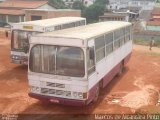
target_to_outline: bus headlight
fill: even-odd
[[[40,88],[39,87],[31,86],[30,89],[31,92],[38,93],[40,92]]]
[[[14,55],[13,54],[12,59],[17,59],[15,60],[19,59],[19,56]]]
[[[87,93],[77,92],[73,92],[73,97],[76,98],[83,99],[87,98]]]
[[[15,56],[13,54],[12,59],[15,59]]]
[[[73,92],[73,97],[77,98],[77,92]]]
[[[83,98],[83,93],[79,92],[78,91],[78,96],[79,98]]]

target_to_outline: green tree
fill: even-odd
[[[105,10],[105,7],[102,5],[98,4],[94,4],[90,6],[85,9],[83,15],[81,16],[86,17],[88,23],[98,22],[97,21],[99,20],[99,16],[103,15]]]
[[[84,4],[82,4],[84,3],[78,0],[74,2],[72,6],[73,9],[84,10],[85,8]]]
[[[108,3],[109,5],[109,0],[96,0],[95,3],[96,4],[105,5],[105,7]]]
[[[66,7],[64,2],[61,0],[49,0],[49,4],[54,7],[58,9],[66,9],[68,7]]]

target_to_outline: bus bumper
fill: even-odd
[[[66,105],[73,106],[85,106],[86,104],[86,100],[76,100],[63,98],[59,98],[51,96],[39,95],[40,94],[30,93],[28,95],[33,98],[46,102],[50,102],[53,103]]]
[[[12,59],[12,63],[17,64],[28,65],[28,61],[26,60],[18,60]]]

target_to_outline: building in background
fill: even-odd
[[[132,21],[132,22],[137,20],[139,18],[139,14],[140,15],[142,10],[141,7],[134,7],[128,6],[128,7],[117,10],[113,10],[112,12],[114,13],[121,14],[127,14],[128,16],[128,21]]]
[[[118,10],[116,9],[117,10],[112,10],[112,12],[105,13],[104,15],[99,17],[99,21],[128,21],[133,22],[137,20],[138,20],[139,16],[139,15],[141,12],[141,7],[125,7],[127,8],[122,8]]]
[[[105,13],[104,15],[99,17],[99,21],[129,21],[129,15],[126,13]]]
[[[160,8],[158,7],[156,7],[156,9],[155,7],[151,13],[151,15],[150,20],[153,21],[160,21]]]
[[[152,10],[156,4],[156,1],[158,0],[130,0],[129,2],[129,6],[137,7],[141,7],[143,11],[144,10]]]
[[[25,9],[47,9],[52,10],[56,8],[54,8],[48,4],[48,1],[30,0],[8,0],[6,1],[5,1],[1,3],[0,4],[0,22],[9,23],[21,22],[25,21]]]
[[[148,21],[146,25],[146,30],[152,31],[156,31],[160,32],[160,21]]]
[[[131,7],[141,7],[143,11],[144,10],[152,10],[154,7],[156,3],[156,0],[109,0],[109,5],[107,5],[107,8],[111,10],[118,10],[124,8],[126,8],[130,6]]]
[[[95,1],[96,0],[78,0],[84,3],[83,4],[86,6],[89,6],[93,4]],[[76,1],[79,1],[77,0],[63,0],[64,3],[71,8],[72,8],[73,3]]]
[[[57,9],[53,10],[43,9],[26,9],[25,12],[26,21],[30,21],[43,19],[52,18],[61,17],[70,16],[79,17],[81,16],[81,12],[80,10],[64,9]]]
[[[146,22],[146,30],[153,31],[157,32],[156,31],[160,32],[160,8],[156,7],[158,8],[154,8],[151,12],[149,21]]]
[[[109,4],[107,5],[107,9],[112,10],[117,10],[128,7],[129,4],[128,4],[130,0],[109,0]]]

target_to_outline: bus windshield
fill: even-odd
[[[30,55],[29,66],[31,71],[33,72],[50,74],[66,76],[77,77],[83,77],[85,73],[84,62],[84,54],[82,49],[77,47],[70,47],[60,46],[42,45],[35,45],[31,50]]]
[[[12,49],[16,50],[25,51],[27,48],[27,52],[29,49],[29,38],[30,36],[38,33],[39,32],[27,31],[17,30],[13,30],[12,33]]]

